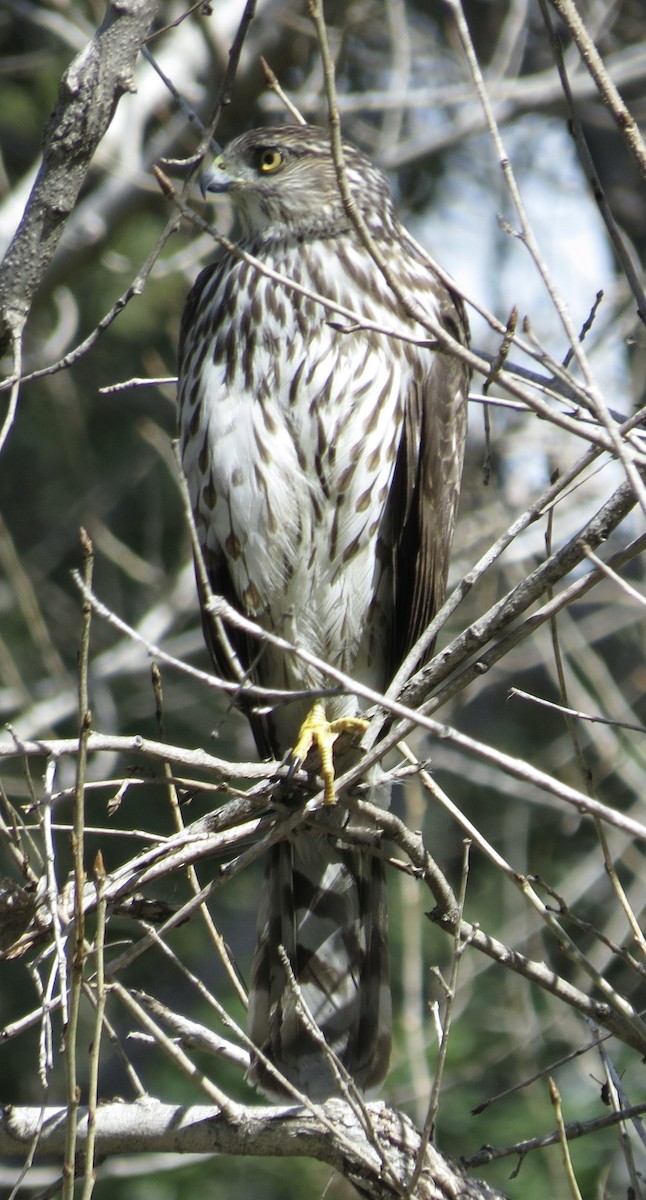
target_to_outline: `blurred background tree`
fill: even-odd
[[[93,155],[55,255],[40,280],[23,335],[21,392],[0,459],[0,712],[22,741],[78,736],[77,666],[82,600],[70,572],[81,564],[79,527],[87,528],[96,550],[93,589],[107,607],[168,654],[207,671],[187,531],[173,451],[175,350],[183,301],[200,266],[214,254],[213,240],[186,221],[162,245],[142,288],[121,305],[174,213],[151,173],[155,162],[192,155],[201,137],[196,117],[208,123],[244,8],[240,0],[208,6],[160,2],[133,77]],[[403,221],[477,306],[471,316],[475,349],[495,357],[502,337],[481,312],[519,313],[518,336],[537,358],[512,345],[510,358],[547,378],[573,355],[545,272],[579,331],[595,312],[584,346],[601,393],[612,412],[630,416],[643,402],[644,344],[638,297],[613,249],[593,192],[615,219],[628,262],[639,280],[646,248],[644,178],[567,29],[551,6],[582,134],[599,179],[582,167],[542,5],[522,0],[465,3],[463,11],[542,261],[538,266],[523,231],[465,57],[454,4],[391,0],[326,4],[344,132],[388,171]],[[438,718],[643,822],[645,671],[641,600],[608,579],[444,703]],[[556,1077],[567,1121],[605,1116],[610,1093],[598,1049],[570,1058],[594,1039],[582,1015],[471,948],[462,958],[435,1136],[442,1151],[469,1160],[482,1144],[505,1146],[548,1132],[555,1125],[545,1073]],[[413,744],[456,805],[516,871],[541,878],[546,902],[567,907],[566,927],[601,976],[638,1009],[643,1006],[644,954],[609,877],[595,824],[557,798],[454,745],[419,733]],[[538,417],[497,383],[474,376],[469,449],[452,573],[456,584],[507,527],[584,454],[587,434]],[[45,126],[64,72],[104,18],[100,4],[5,0],[0,12],[0,247],[7,250],[36,180]],[[241,761],[255,758],[249,731],[223,694],[161,663],[162,718],[145,648],[103,620],[94,619],[89,677],[93,729],[110,735],[135,734]],[[453,941],[425,919],[430,896],[409,876],[392,872],[392,919],[397,1041],[384,1097],[421,1124],[426,1111],[445,996],[435,971],[449,971]],[[308,121],[327,123],[320,50],[305,4],[259,0],[216,136],[222,144],[249,127],[285,121],[284,103],[267,85],[260,55]],[[329,1169],[310,1162],[145,1158],[104,1163],[94,1194],[114,1200],[173,1200],[191,1187],[221,1198],[250,1185],[260,1197],[314,1194],[328,1185]],[[88,763],[86,869],[100,846],[108,873],[174,824],[161,768],[114,752],[91,755]],[[452,615],[439,647],[463,630],[584,524],[625,478],[617,453],[604,453],[506,550]],[[581,966],[569,962],[509,881],[477,847],[472,853],[464,915],[510,947],[550,966],[588,994],[600,996]],[[646,99],[646,25],[640,0],[583,0],[578,8],[615,84],[638,122]],[[616,1197],[641,1185],[644,1135],[630,1125],[622,1152],[616,1125],[571,1145],[581,1192]],[[65,1099],[56,1040],[45,1092],[38,1066],[40,1027],[33,1023],[2,1046],[2,1101],[32,1105]],[[457,889],[462,869],[464,829],[412,779],[397,794],[397,812],[416,830]],[[218,892],[212,910],[244,976],[253,946],[259,863]],[[529,1153],[514,1179],[515,1156],[476,1170],[513,1197],[567,1195],[558,1147]],[[153,948],[125,980],[205,1025],[218,1026],[206,1000]],[[198,1093],[146,1042],[127,1039],[133,1022],[115,1003],[107,1012],[149,1092],[166,1100],[196,1102]],[[168,938],[183,961],[240,1020],[243,1009],[198,920],[191,920]],[[8,824],[12,806],[35,827],[46,759],[12,756],[7,734],[1,782]],[[27,970],[22,956],[1,965],[0,1020],[7,1029],[39,1003],[36,976],[47,981],[52,962],[45,956]],[[645,904],[642,844],[632,831],[606,827],[611,861],[638,922]],[[48,783],[54,796],[56,863],[61,886],[72,866],[68,835],[75,761],[61,757]],[[608,1045],[624,1106],[643,1099],[643,1067],[636,1051],[614,1039]],[[105,1044],[100,1089],[103,1098],[134,1094],[118,1055]],[[184,779],[179,788],[187,822],[214,808],[214,792]],[[218,1083],[240,1100],[253,1101],[236,1065],[217,1064]],[[181,871],[147,893],[179,906],[190,893]],[[639,507],[614,532],[607,553],[618,552],[642,531]],[[576,720],[510,693],[510,688],[617,724]],[[117,915],[110,924],[111,954],[133,937],[133,919]],[[25,1194],[44,1188],[57,1171],[39,1165],[24,1181]],[[24,883],[5,843],[1,873]],[[234,233],[225,202],[213,217],[220,231]],[[579,394],[552,411],[584,414]],[[327,1194],[349,1195],[350,1186],[335,1175]],[[90,1040],[90,1008],[82,1016],[80,1044]],[[0,1187],[9,1191],[17,1167],[0,1172]],[[630,582],[639,589],[642,567],[633,559]],[[199,869],[204,884],[218,871],[208,862]],[[491,421],[490,449],[483,435],[483,410]],[[624,441],[638,463],[642,443]],[[167,169],[179,187],[186,171]],[[575,361],[569,381],[582,384]]]

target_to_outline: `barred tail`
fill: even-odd
[[[304,1025],[278,949],[282,945],[306,1005],[331,1048],[362,1091],[381,1083],[388,1068],[391,1043],[391,1003],[388,958],[386,887],[383,861],[363,848],[341,846],[338,840],[310,827],[271,848],[267,862],[250,990],[248,1028],[254,1044],[297,1088],[318,1102],[339,1091],[324,1053]],[[285,1093],[259,1060],[253,1060],[248,1079],[268,1095],[284,1097]]]

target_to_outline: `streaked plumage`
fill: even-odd
[[[444,592],[460,482],[466,419],[467,371],[454,356],[370,330],[264,275],[251,265],[227,255],[201,273],[186,304],[180,349],[180,420],[182,453],[201,545],[213,588],[251,618],[381,691],[440,604]],[[383,866],[369,850],[350,848],[313,824],[270,852],[251,984],[249,1030],[259,1048],[314,1100],[332,1093],[334,1082],[297,1016],[276,946],[284,946],[310,1011],[360,1088],[372,1087],[386,1074],[390,1043],[390,1007]],[[384,329],[428,340],[429,334],[407,316],[343,210],[327,133],[311,126],[256,130],[232,142],[208,176],[208,190],[227,192],[241,218],[241,246],[268,267]],[[348,146],[344,151],[351,190],[373,237],[411,298],[463,344],[469,334],[461,302],[438,281],[424,254],[399,223],[383,176],[362,154]],[[238,658],[264,687],[299,690],[326,686],[318,672],[268,646],[261,652],[232,635]],[[251,720],[260,752],[281,757],[294,744],[309,704],[299,700]],[[325,701],[330,719],[358,713],[356,698],[341,695]],[[206,635],[220,670],[230,670],[207,617]],[[258,1063],[251,1074],[260,1085],[276,1092]],[[331,811],[341,830],[348,813],[339,804]]]

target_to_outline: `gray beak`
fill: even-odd
[[[232,178],[222,167],[218,165],[219,159],[216,159],[213,165],[199,176],[199,185],[203,198],[207,199],[208,194],[216,194],[226,192],[233,182]]]

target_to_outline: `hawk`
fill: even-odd
[[[204,191],[228,195],[240,220],[240,248],[255,261],[226,253],[199,275],[184,310],[179,355],[180,446],[201,548],[211,586],[243,615],[381,692],[443,600],[460,484],[466,424],[468,372],[462,361],[431,337],[394,293],[343,204],[327,131],[310,126],[259,128],[232,141],[203,178]],[[372,848],[342,839],[350,817],[340,801],[269,849],[249,998],[248,1032],[259,1053],[251,1066],[250,1080],[270,1095],[285,1095],[264,1059],[312,1100],[323,1100],[337,1089],[329,1059],[297,1004],[294,982],[326,1042],[362,1090],[381,1083],[388,1066],[392,1038],[384,864]],[[268,644],[261,647],[230,630],[230,649],[251,679],[267,689],[295,691],[297,699],[249,715],[259,752],[281,758],[292,748],[326,744],[320,720],[329,720],[328,747],[345,721],[359,718],[357,697],[331,691],[325,673]],[[462,302],[438,277],[424,252],[400,224],[383,174],[357,148],[343,145],[349,190],[370,234],[405,295],[454,341],[468,344],[468,326]],[[205,613],[205,632],[218,669],[232,678],[232,656]],[[322,696],[312,713],[307,691]],[[327,768],[326,799],[335,799]]]

